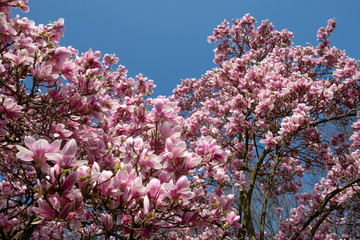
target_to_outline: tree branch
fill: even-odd
[[[280,161],[280,155],[278,151],[275,158],[274,164],[271,170],[271,172],[267,186],[266,192],[265,193],[264,200],[262,206],[261,218],[260,223],[260,240],[264,240],[264,238],[265,222],[267,205],[270,193],[270,189],[272,185],[274,176],[275,176],[276,170],[276,168]]]
[[[248,233],[249,239],[252,240],[256,240],[255,232],[252,221],[251,212],[251,199],[255,184],[256,178],[262,164],[265,158],[270,151],[269,149],[265,149],[261,155],[258,160],[255,168],[252,173],[251,178],[251,182],[248,189],[247,194],[244,194],[245,199],[246,198],[244,202],[245,206],[244,211],[244,224]]]
[[[344,114],[339,115],[316,121],[310,123],[310,126],[316,126],[322,123],[324,123],[334,120],[342,119],[342,118],[351,116],[355,116],[357,115],[356,111],[359,109],[351,109],[351,110]]]
[[[295,234],[292,239],[293,240],[297,239],[304,230],[310,225],[312,221],[316,218],[322,213],[323,213],[325,207],[330,200],[339,193],[357,183],[360,182],[360,178],[358,178],[341,187],[335,190],[328,194],[322,202],[320,208],[311,215],[305,223],[300,231]],[[324,218],[322,221],[325,220]]]

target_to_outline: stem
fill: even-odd
[[[242,198],[243,192],[244,191],[240,191],[240,193],[238,208],[239,217],[240,217],[239,221],[241,224],[242,220],[242,212],[243,210],[242,205],[244,201],[243,200],[243,196]],[[238,229],[238,239],[242,239],[242,228],[240,229]]]
[[[270,151],[269,149],[265,149],[261,155],[258,160],[255,168],[252,173],[251,177],[251,181],[247,194],[244,194],[244,224],[248,233],[249,239],[252,240],[256,240],[255,232],[252,221],[251,210],[251,199],[254,188],[257,175],[264,160],[267,155]]]
[[[333,120],[337,120],[342,118],[351,116],[355,116],[357,115],[356,110],[359,110],[357,109],[352,109],[346,113],[339,115],[316,121],[310,123],[310,126],[316,126],[322,123],[325,123]]]
[[[270,189],[272,185],[274,177],[276,172],[276,168],[280,161],[279,152],[277,152],[277,154],[275,158],[274,164],[271,171],[270,177],[268,182],[267,187],[265,194],[264,199],[262,206],[261,218],[260,223],[260,240],[264,240],[264,236],[265,224],[266,213],[267,205],[270,193]]]
[[[333,206],[328,210],[323,215],[319,221],[317,221],[315,225],[312,229],[310,233],[310,237],[312,240],[317,230],[321,224],[329,215],[332,211],[336,208],[337,204]]]
[[[3,228],[1,226],[0,228],[0,234],[2,237],[2,239],[7,239],[7,236],[5,235],[7,235]]]
[[[22,233],[17,239],[20,240],[25,240],[30,239],[33,234],[33,233],[35,229],[36,225],[33,225],[32,223],[36,217],[35,216],[31,216],[31,218],[29,220],[27,225]]]

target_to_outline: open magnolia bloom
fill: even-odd
[[[44,155],[49,154],[58,154],[60,145],[60,141],[54,141],[53,143],[49,144],[47,140],[43,139],[35,140],[35,138],[31,136],[27,137],[26,136],[24,141],[27,148],[25,148],[19,145],[16,146],[19,151],[16,156],[20,159],[24,161],[33,161],[36,165],[40,166],[43,170],[49,169],[49,165],[46,163],[47,157]]]

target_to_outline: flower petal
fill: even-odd
[[[33,159],[34,153],[26,148],[22,147],[23,146],[16,145],[16,147],[19,151],[16,155],[16,157],[24,161],[33,161]]]
[[[72,139],[66,143],[63,149],[63,154],[66,155],[74,156],[76,153],[77,149],[77,145],[75,140],[73,139]]]
[[[61,189],[65,192],[69,191],[75,183],[77,179],[77,172],[74,172],[70,174],[65,180],[61,186]]]

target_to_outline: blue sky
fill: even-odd
[[[211,34],[213,29],[225,19],[229,21],[249,13],[259,21],[267,19],[274,23],[275,29],[280,30],[286,28],[293,32],[295,36],[292,40],[298,45],[304,45],[308,42],[316,44],[316,32],[319,27],[326,25],[328,19],[335,17],[338,23],[337,28],[331,39],[336,47],[346,50],[347,54],[356,59],[360,59],[360,28],[359,19],[360,1],[356,0],[300,0],[259,0],[255,1],[231,0],[184,0],[180,1],[164,0],[104,0],[100,1],[90,0],[29,0],[30,13],[17,12],[13,14],[19,14],[33,20],[38,24],[46,24],[59,18],[65,18],[65,35],[60,44],[64,46],[71,45],[83,53],[89,49],[100,50],[102,54],[109,53],[115,53],[119,59],[119,63],[126,66],[131,77],[141,73],[153,80],[157,86],[154,96],[161,95],[169,96],[177,85],[181,83],[181,79],[192,77],[198,78],[207,71],[216,66],[212,63],[215,44],[209,44],[206,37]]]

